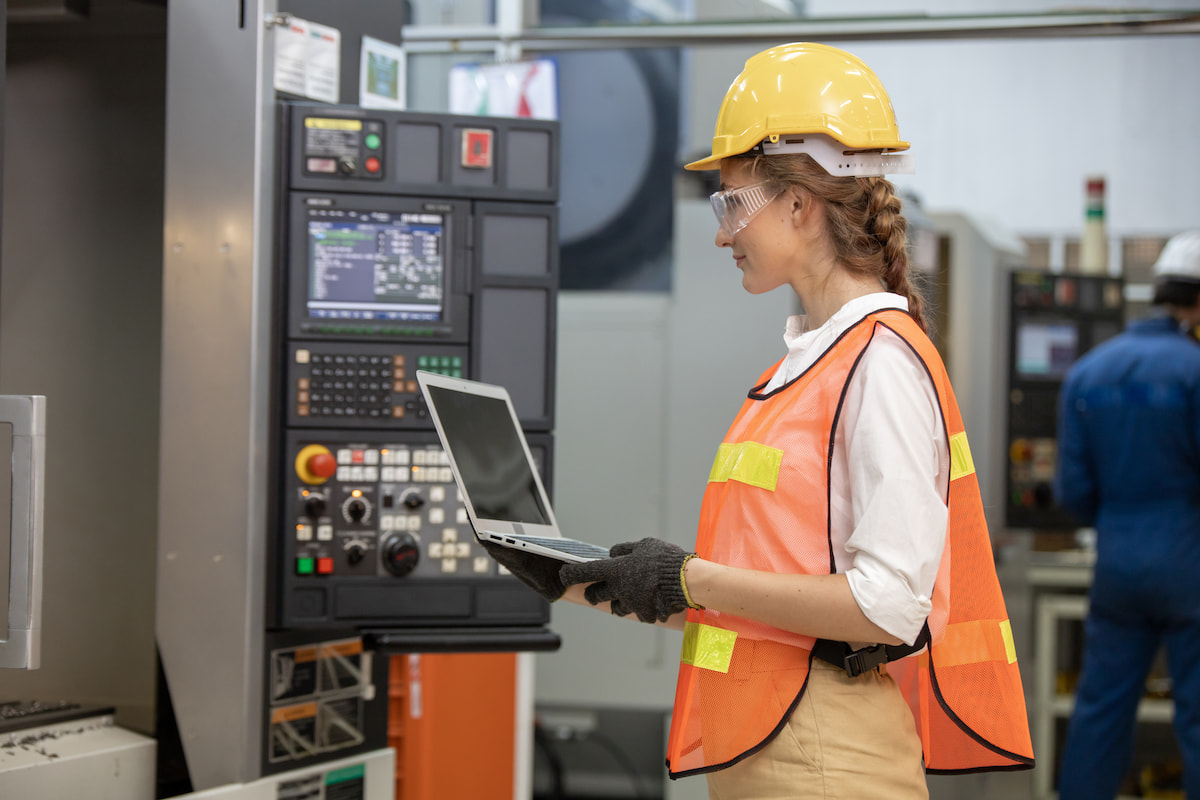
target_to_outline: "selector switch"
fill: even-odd
[[[369,516],[371,505],[366,499],[360,496],[352,496],[343,503],[342,509],[344,517],[348,523],[359,524],[365,522]]]
[[[426,501],[419,491],[415,490],[410,490],[402,496],[402,502],[405,507],[411,510],[416,510],[424,506]]]
[[[304,502],[304,515],[315,521],[324,516],[327,510],[327,503],[324,495],[314,493],[309,495]]]

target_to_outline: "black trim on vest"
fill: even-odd
[[[801,379],[814,367],[819,363],[853,330],[869,318],[884,311],[896,311],[903,314],[908,313],[901,309],[895,308],[888,308],[870,312],[846,328],[802,373],[769,393],[764,394],[760,391],[767,386],[773,377],[774,373],[765,381],[751,388],[748,394],[748,399],[760,401],[768,399],[788,388]],[[782,361],[776,363],[776,372]]]
[[[669,757],[664,761],[668,772],[668,777],[672,780],[704,774],[721,770],[732,766],[757,753],[767,746],[785,727],[806,692],[808,683],[812,673],[812,652],[809,656],[808,670],[804,683],[775,728],[758,744],[748,749],[734,758],[720,764],[707,766],[681,772],[672,772]]]

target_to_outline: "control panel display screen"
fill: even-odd
[[[312,319],[380,321],[440,321],[444,314],[446,221],[440,214],[313,208],[307,214],[308,271],[307,316]]]
[[[1016,365],[1018,376],[1025,378],[1041,378],[1058,380],[1064,377],[1075,360],[1079,350],[1079,330],[1077,325],[1065,322],[1039,322],[1025,321],[1018,326],[1016,340]]]

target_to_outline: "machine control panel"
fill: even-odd
[[[280,612],[287,623],[369,623],[377,613],[403,618],[456,617],[462,609],[477,611],[476,589],[484,585],[502,593],[515,592],[515,622],[545,611],[535,596],[504,571],[478,544],[446,455],[435,434],[415,431],[367,436],[360,431],[296,431],[289,434],[287,506],[277,548],[281,558],[279,581],[283,589]],[[550,444],[535,433],[529,441],[544,471]],[[406,587],[414,587],[412,597],[424,602],[405,602]]]
[[[304,176],[380,180],[384,176],[386,127],[382,120],[313,115],[305,118],[301,146],[301,163]]]
[[[272,515],[268,548],[268,625],[277,630],[440,631],[453,627],[467,641],[478,632],[481,643],[503,629],[544,627],[549,605],[489,559],[475,538],[416,379],[418,369],[511,386],[519,418],[536,453],[547,463],[552,455],[554,338],[558,280],[558,123],[554,121],[431,114],[302,103],[281,104],[275,336],[279,344],[273,362]],[[477,130],[487,130],[492,150],[488,165],[462,162],[461,152]]]
[[[1054,274],[1032,271],[1017,271],[1011,275],[1008,422],[1008,467],[1006,477],[1006,526],[1044,530],[1072,529],[1077,525],[1054,501],[1052,485],[1057,461],[1057,405],[1062,382],[1074,361],[1088,350],[1119,332],[1124,324],[1123,284],[1119,278]]]

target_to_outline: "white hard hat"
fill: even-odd
[[[1179,234],[1169,240],[1153,267],[1154,276],[1160,280],[1200,281],[1200,229]]]

